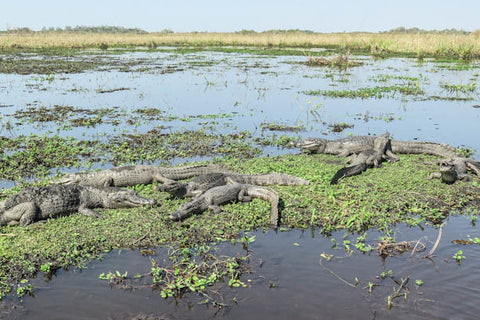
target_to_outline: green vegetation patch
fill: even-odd
[[[288,155],[274,158],[258,158],[240,161],[237,157],[220,161],[235,171],[249,173],[284,172],[311,180],[310,186],[273,186],[279,193],[281,199],[280,208],[282,226],[288,228],[322,227],[325,233],[340,229],[362,231],[375,226],[386,231],[399,221],[414,224],[427,220],[439,222],[451,212],[475,207],[480,202],[478,181],[446,185],[437,180],[427,180],[428,174],[437,167],[425,165],[433,157],[403,156],[399,162],[385,165],[381,168],[368,170],[361,175],[342,180],[340,184],[331,187],[329,182],[334,173],[342,166],[342,159],[325,155]],[[269,204],[258,199],[246,204],[238,203],[223,206],[223,212],[219,214],[209,212],[191,217],[182,222],[171,222],[168,217],[184,200],[172,198],[165,194],[155,192],[150,184],[133,188],[146,197],[156,198],[159,207],[111,210],[100,210],[104,215],[103,220],[77,214],[48,221],[25,228],[17,226],[5,226],[0,229],[0,296],[6,294],[14,283],[33,276],[40,270],[51,272],[59,268],[67,268],[73,265],[77,266],[114,248],[137,247],[150,247],[167,244],[177,247],[188,248],[234,238],[242,231],[268,227],[269,221]]]
[[[0,137],[0,151],[3,155],[0,159],[0,178],[8,180],[21,181],[26,177],[43,177],[49,174],[51,169],[57,167],[61,167],[76,166],[80,164],[82,156],[87,156],[91,142],[81,141],[71,138],[62,138],[58,136],[40,136],[32,134],[27,136],[20,136],[16,138],[12,138]]]
[[[99,64],[99,61],[96,62],[92,60],[80,59],[72,59],[69,57],[55,57],[55,56],[28,58],[22,57],[21,59],[14,55],[9,55],[5,57],[0,57],[0,73],[11,73],[27,75],[28,74],[41,74],[64,73],[78,73],[96,68]]]
[[[370,87],[360,88],[352,90],[317,90],[303,91],[304,94],[311,95],[319,95],[327,97],[336,98],[347,98],[354,99],[359,98],[363,99],[374,98],[379,99],[387,97],[393,97],[397,94],[406,95],[410,95],[415,96],[424,94],[424,92],[419,85],[415,84],[416,85],[403,85],[381,86]]]
[[[224,156],[228,157],[234,156],[244,158],[250,158],[257,156],[261,153],[261,149],[251,143],[252,135],[250,132],[244,131],[226,134],[214,134],[202,129],[195,131],[186,131],[170,133],[163,133],[157,129],[153,129],[144,134],[126,134],[115,138],[103,147],[110,155],[111,160],[114,164],[131,163],[142,161],[168,160],[174,158],[185,158],[199,156]]]
[[[329,182],[334,173],[341,167],[343,160],[334,156],[322,155],[288,155],[277,157],[258,158],[240,161],[237,157],[220,161],[236,172],[253,173],[283,172],[311,180],[310,186],[273,186],[281,197],[280,210],[282,227],[293,228],[321,227],[325,233],[340,229],[352,231],[363,231],[372,227],[387,230],[400,221],[415,225],[426,220],[440,222],[452,211],[469,210],[476,213],[480,198],[478,178],[469,183],[459,182],[449,186],[437,180],[427,180],[428,175],[438,167],[423,164],[434,157],[410,156],[401,156],[401,161],[391,164],[387,163],[381,168],[368,170],[362,174],[342,180],[338,185],[331,186]],[[134,187],[134,189],[144,196],[156,199],[159,206],[132,209],[100,210],[105,218],[99,219],[76,214],[51,220],[25,228],[18,226],[5,226],[0,229],[0,296],[6,294],[14,284],[33,276],[39,271],[52,272],[57,269],[77,266],[114,248],[137,247],[150,247],[168,244],[177,248],[192,248],[218,241],[230,240],[243,231],[269,227],[269,203],[256,199],[249,203],[236,203],[223,206],[223,212],[216,214],[209,212],[191,217],[182,222],[172,222],[167,217],[186,200],[172,198],[165,194],[155,192],[151,185]],[[8,195],[16,191],[9,190]]]

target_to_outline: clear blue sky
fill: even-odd
[[[191,31],[238,31],[244,29],[251,29],[258,31],[273,29],[304,29],[321,32],[364,31],[384,31],[400,26],[427,29],[445,29],[454,28],[469,31],[480,29],[480,0],[370,0],[331,0],[327,1],[315,0],[266,1],[256,0],[183,0],[156,1],[152,0],[121,1],[105,0],[78,0],[74,1],[58,0],[22,0],[10,1],[5,0],[0,2],[0,31],[8,28],[27,27],[36,30],[47,27],[115,25],[129,28],[136,27],[149,31],[160,31],[164,29],[170,29],[176,32]]]

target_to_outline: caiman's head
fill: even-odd
[[[103,188],[101,193],[105,206],[111,208],[127,208],[138,207],[148,205],[156,205],[156,200],[146,198],[141,196],[133,190],[129,189],[125,189],[110,187],[106,188]]]
[[[163,192],[167,192],[171,194],[176,197],[180,198],[185,196],[187,192],[187,184],[176,181],[170,181],[166,183],[165,183],[160,186],[155,187],[156,190],[159,191]]]
[[[182,220],[190,216],[198,211],[198,202],[193,200],[182,204],[176,211],[169,216],[170,219],[176,221]]]
[[[326,148],[328,140],[320,138],[309,138],[305,140],[297,143],[296,147],[300,148],[303,152],[310,153],[323,153]]]
[[[452,161],[445,160],[440,163],[440,170],[442,181],[448,184],[452,184],[453,183],[458,179],[458,175],[456,170],[455,165]]]
[[[66,174],[66,175],[61,178],[61,179],[54,181],[49,181],[52,183],[66,185],[74,184],[78,184],[81,179],[81,176],[78,174]]]

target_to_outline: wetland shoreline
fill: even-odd
[[[329,63],[325,66],[308,66],[305,51],[290,49],[296,44],[285,42],[269,44],[265,38],[255,49],[214,47],[209,51],[202,51],[211,39],[202,34],[187,38],[180,48],[159,49],[162,39],[142,49],[120,48],[126,44],[109,37],[95,39],[91,42],[51,45],[54,38],[47,35],[41,44],[37,36],[25,35],[21,40],[1,37],[0,92],[5,93],[0,122],[0,178],[12,188],[2,190],[2,199],[31,184],[45,185],[52,176],[67,171],[100,169],[118,165],[148,163],[168,165],[201,160],[225,165],[239,173],[283,172],[310,180],[310,186],[274,187],[281,197],[281,231],[320,229],[324,235],[341,230],[361,238],[364,231],[374,228],[388,236],[399,222],[414,226],[440,223],[452,213],[463,213],[475,220],[478,214],[480,182],[478,177],[449,186],[426,178],[436,168],[434,156],[401,156],[401,161],[348,179],[337,186],[329,186],[329,180],[342,165],[342,159],[331,156],[298,154],[289,144],[307,135],[325,136],[331,138],[353,134],[377,134],[388,130],[401,139],[428,138],[468,149],[478,149],[478,141],[468,133],[451,134],[461,123],[450,113],[461,114],[462,128],[477,126],[472,100],[477,100],[478,63],[460,56],[455,48],[450,55],[432,51],[426,56],[462,59],[457,61],[425,60],[412,50],[401,53],[416,59],[387,59],[395,51],[387,44],[384,52],[371,53],[375,39],[355,49],[337,44],[313,55],[330,55],[334,52],[369,53],[376,58],[357,57],[362,63],[340,68]],[[260,201],[227,205],[221,214],[206,213],[176,224],[167,218],[183,201],[155,192],[152,186],[135,186],[136,192],[159,201],[158,207],[123,210],[103,210],[104,219],[94,219],[76,214],[25,228],[9,226],[0,228],[0,296],[8,300],[36,292],[30,278],[42,275],[51,276],[59,269],[79,268],[116,248],[139,248],[147,251],[158,246],[169,246],[171,251],[163,265],[152,265],[151,274],[160,284],[164,297],[180,297],[186,293],[200,291],[222,280],[230,284],[230,288],[243,287],[241,276],[248,266],[248,255],[220,257],[213,250],[218,244],[234,242],[247,246],[255,240],[246,236],[245,231],[267,229],[269,222],[269,205]],[[186,279],[202,279],[192,287],[176,278],[170,282],[154,277],[177,268]],[[213,258],[213,267],[198,273],[196,267]],[[107,281],[123,281],[123,274],[103,274]],[[147,45],[153,38],[146,38],[130,45]],[[175,34],[169,44],[176,44],[181,35]],[[182,287],[177,292],[167,285]],[[234,45],[257,45],[242,42]],[[23,49],[15,40],[25,44]]]

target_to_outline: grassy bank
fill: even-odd
[[[476,212],[479,199],[479,179],[467,183],[459,182],[453,185],[446,185],[437,180],[426,180],[429,174],[437,166],[423,164],[433,158],[420,156],[402,156],[401,161],[393,164],[385,164],[382,168],[369,170],[361,175],[343,180],[339,185],[331,186],[328,181],[342,165],[342,160],[333,156],[319,155],[288,155],[272,158],[258,158],[240,161],[235,158],[221,161],[237,172],[256,173],[277,171],[293,174],[311,181],[310,186],[274,187],[281,197],[280,210],[282,228],[297,228],[320,227],[325,234],[338,229],[360,232],[374,226],[386,232],[397,222],[406,222],[413,225],[427,221],[439,222],[451,212],[465,210]],[[118,210],[101,210],[105,218],[97,219],[76,214],[52,220],[26,228],[15,226],[2,227],[0,239],[0,296],[4,295],[17,285],[17,292],[23,293],[32,289],[25,283],[38,272],[51,273],[58,269],[80,264],[114,248],[137,247],[152,247],[167,244],[177,248],[197,248],[215,241],[229,240],[236,237],[242,231],[269,227],[269,204],[256,199],[250,203],[225,205],[221,214],[206,213],[189,218],[183,222],[170,222],[167,216],[185,200],[173,199],[164,194],[153,191],[152,186],[136,186],[136,190],[145,196],[158,199],[159,207]]]
[[[277,33],[273,32],[257,33],[253,32],[239,33],[158,33],[139,34],[129,33],[116,34],[106,33],[96,33],[42,32],[40,33],[16,33],[0,35],[0,49],[4,51],[19,49],[41,49],[64,48],[80,49],[89,48],[101,48],[105,49],[113,47],[143,46],[153,48],[160,46],[192,46],[196,47],[239,46],[270,48],[329,48],[357,53],[372,54],[378,56],[396,55],[418,57],[445,57],[466,60],[480,58],[480,37],[479,33],[465,34],[431,33],[338,33],[326,34],[299,32]]]

